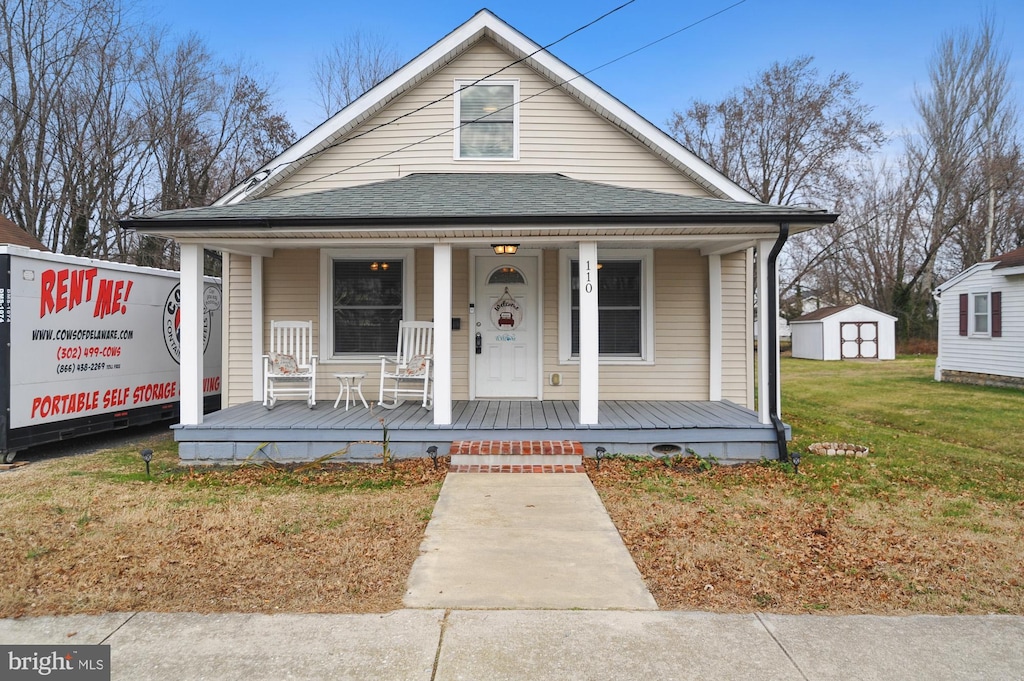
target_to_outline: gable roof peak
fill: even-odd
[[[592,111],[631,136],[676,170],[705,188],[716,197],[758,204],[754,197],[656,126],[484,7],[468,20],[310,132],[217,200],[213,205],[228,205],[248,201],[258,197],[305,165],[309,160],[337,143],[400,96],[455,59],[485,36],[491,38],[500,48],[544,77]]]

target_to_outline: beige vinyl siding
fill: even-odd
[[[471,332],[468,313],[469,305],[469,251],[465,249],[453,249],[452,266],[452,316],[461,320],[460,329],[452,331],[452,399],[469,400],[469,378],[470,344]]]
[[[709,353],[708,270],[707,259],[696,251],[681,249],[655,250],[654,259],[655,355],[653,364],[601,364],[599,378],[601,399],[651,400],[707,400],[709,393]],[[547,250],[544,258],[545,304],[544,361],[545,399],[579,399],[579,369],[576,363],[558,364],[558,311],[559,259],[557,250]],[[561,386],[550,386],[550,377],[553,372],[562,374]]]
[[[543,395],[545,399],[566,400],[579,400],[579,369],[577,364],[559,365],[559,264],[560,260],[559,251],[555,249],[546,249],[543,253],[541,265],[543,272],[544,289],[542,298],[544,310],[543,321],[543,346],[541,356],[544,364],[543,381]],[[550,385],[552,373],[560,373],[562,383],[558,386]]]
[[[226,327],[224,343],[225,358],[222,374],[222,406],[231,406],[252,401],[252,296],[251,259],[247,256],[224,253],[225,288],[224,308],[232,313],[226,316]]]
[[[508,69],[495,78],[520,80],[520,157],[518,161],[480,161],[454,160],[454,106],[452,96],[456,79],[479,79],[508,65],[515,60],[486,38],[354,131],[353,135],[368,133],[326,150],[271,192],[284,195],[366,183],[421,172],[560,172],[575,178],[626,186],[705,196],[707,192],[660,159],[634,139],[556,87],[550,90],[552,83],[521,63]],[[411,115],[379,129],[373,129],[406,114]]]
[[[750,250],[722,256],[722,304],[723,308],[722,359],[722,398],[752,409],[754,405],[752,385],[754,378],[752,343],[753,314],[752,305],[752,286]]]
[[[469,399],[469,369],[467,351],[469,340],[468,316],[469,294],[469,254],[467,249],[452,249],[452,316],[461,318],[461,329],[451,332],[452,362],[452,399]],[[433,262],[434,254],[432,248],[421,248],[415,250],[415,301],[416,319],[422,321],[433,321],[436,327],[442,323],[450,326],[452,320],[438,320],[433,317],[433,300],[434,290],[433,275],[434,269]],[[378,377],[367,375],[367,384],[372,383],[376,392],[379,385]]]
[[[265,260],[264,273],[265,306],[264,347],[269,343],[270,320],[313,320],[315,338],[320,339],[319,278],[319,251],[310,249],[296,250],[284,250],[278,249],[273,257]],[[468,308],[468,253],[464,249],[453,252],[453,310],[458,310],[463,319],[463,331],[453,333],[453,379],[455,399],[468,399],[468,367],[464,349],[468,341],[467,317],[460,311]],[[338,383],[333,374],[337,372],[363,372],[367,374],[363,384],[363,392],[368,402],[377,398],[379,387],[380,363],[376,360],[353,362],[324,361],[321,357],[317,374],[317,401],[332,401],[337,397]],[[433,297],[433,249],[422,249],[415,250],[415,298],[416,320],[432,321]]]
[[[269,333],[271,321],[290,320],[314,322],[314,340],[319,338],[320,331],[319,290],[319,251],[314,249],[303,249],[299,250],[277,249],[273,257],[264,259],[264,317],[263,344],[264,350],[269,349]],[[337,383],[331,375],[331,368],[318,364],[316,400],[333,400],[337,393]],[[363,369],[350,369],[356,372]]]
[[[709,392],[709,356],[708,261],[695,250],[663,249],[654,252],[655,290],[655,361],[653,365],[604,365],[600,366],[601,399],[624,399],[707,400]],[[748,253],[723,256],[723,398],[751,407],[752,359],[748,350],[750,339]],[[317,250],[280,250],[265,262],[265,340],[271,319],[312,319],[319,335],[319,256]],[[560,364],[558,358],[559,250],[547,249],[543,252],[544,349],[544,398],[576,400],[579,396],[579,371],[577,363]],[[229,330],[231,346],[229,365],[233,403],[248,401],[251,382],[248,313],[242,301],[247,289],[242,283],[248,275],[248,258],[230,258],[232,295],[236,316]],[[465,249],[453,249],[453,316],[462,319],[461,329],[452,333],[452,399],[469,399],[470,330],[468,317],[469,283],[469,252]],[[367,361],[356,363],[321,362],[318,374],[318,401],[333,401],[337,394],[337,383],[332,374],[337,371],[364,371],[367,375],[363,388],[368,399],[375,398],[378,390],[379,362]],[[433,319],[433,250],[416,249],[416,319]],[[562,375],[561,386],[549,385],[552,372]]]

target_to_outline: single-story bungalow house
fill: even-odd
[[[792,333],[792,357],[797,358],[821,360],[868,359],[895,360],[895,326],[897,318],[861,304],[824,307],[803,315],[790,322]]]
[[[269,441],[280,458],[307,459],[381,437],[385,424],[393,453],[420,456],[433,445],[444,455],[454,441],[572,441],[588,453],[692,450],[730,462],[785,455],[786,430],[779,405],[778,348],[774,327],[762,329],[758,364],[753,353],[754,289],[765,321],[778,318],[775,258],[789,236],[836,220],[826,211],[762,204],[665,133],[489,11],[484,9],[335,115],[209,207],[157,213],[124,221],[122,226],[179,241],[182,273],[180,457],[188,461],[238,461]],[[378,396],[381,355],[395,354],[400,321],[433,321],[431,410],[412,398],[393,409],[331,408],[341,383],[355,380],[364,395]],[[315,409],[302,400],[282,400],[272,410],[264,409],[263,361],[273,320],[311,321],[318,356]],[[223,252],[224,340],[222,411],[204,417],[201,407],[202,269],[204,248]],[[349,450],[371,456],[363,444]]]
[[[936,288],[934,296],[939,308],[938,349],[934,380],[1024,388],[1024,248],[1020,248],[973,265]]]

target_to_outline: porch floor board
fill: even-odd
[[[284,458],[307,459],[350,446],[365,452],[352,458],[369,457],[369,449],[383,439],[383,425],[387,426],[391,447],[398,456],[422,456],[431,444],[446,452],[451,442],[459,440],[581,440],[589,456],[601,445],[610,453],[649,454],[655,444],[673,444],[682,452],[692,448],[696,453],[730,461],[777,457],[776,433],[770,424],[760,424],[757,413],[729,402],[617,400],[600,401],[597,425],[578,424],[579,404],[574,400],[520,401],[500,400],[454,401],[451,425],[433,425],[433,412],[422,408],[418,401],[408,401],[393,409],[355,407],[334,409],[330,401],[322,401],[313,409],[297,401],[279,401],[272,411],[253,401],[206,415],[202,425],[174,426],[181,458],[205,461],[244,459],[263,443],[272,443]]]

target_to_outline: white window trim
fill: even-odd
[[[478,81],[474,79],[455,79],[454,84],[454,122],[453,126],[454,134],[453,160],[467,162],[513,162],[519,160],[520,152],[519,136],[520,130],[520,85],[518,79],[486,79]],[[513,152],[511,157],[471,157],[465,158],[460,155],[462,122],[461,121],[461,89],[471,85],[511,85],[513,89]]]
[[[403,319],[415,320],[415,249],[369,249],[349,248],[347,249],[320,249],[320,362],[326,364],[363,363],[370,361],[379,361],[380,354],[356,354],[334,355],[333,350],[334,329],[333,300],[333,261],[338,260],[403,260]]]
[[[654,253],[652,249],[631,249],[627,250],[608,250],[598,255],[601,262],[617,260],[641,260],[641,281],[643,288],[641,295],[641,357],[599,357],[599,363],[603,365],[655,365],[654,321],[655,317],[654,297]],[[558,285],[559,309],[558,342],[560,365],[579,365],[579,357],[571,355],[571,261],[579,257],[579,249],[562,249],[559,253],[559,281]]]
[[[991,338],[992,324],[992,297],[990,289],[975,289],[969,291],[968,298],[968,337]],[[985,295],[987,302],[987,330],[979,332],[976,328],[976,309],[975,307],[976,297],[980,295]]]

